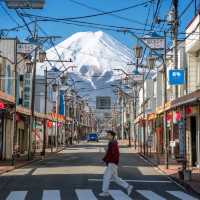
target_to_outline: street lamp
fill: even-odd
[[[31,73],[33,68],[33,62],[30,62],[30,61],[26,63],[26,67],[27,73]]]
[[[58,85],[59,84],[56,83],[52,84],[52,88],[53,92],[56,92],[58,87]]]
[[[147,64],[151,70],[152,69],[155,67],[155,63],[157,58],[153,56],[149,56],[151,57],[147,57]]]
[[[143,49],[142,46],[137,45],[133,48],[135,56],[138,60],[139,59],[142,57],[142,53]]]
[[[136,59],[136,65],[135,74],[139,74],[138,70],[139,60],[140,59],[141,59],[143,51],[143,47],[138,45],[137,45],[133,48]]]
[[[43,63],[45,61],[46,57],[46,52],[44,51],[40,51],[39,54],[39,62]]]
[[[60,78],[61,80],[61,84],[64,85],[66,83],[67,77],[67,73],[63,74]]]

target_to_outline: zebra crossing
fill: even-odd
[[[139,198],[134,198],[135,194],[135,192],[139,194],[141,196],[140,199],[151,200],[172,200],[166,198],[155,192],[150,190],[135,190],[131,196],[129,197],[127,194],[120,190],[111,190],[109,191],[110,195],[110,199],[115,200],[135,200]],[[93,191],[92,189],[76,189],[75,192],[76,199],[81,200],[96,200],[100,199]],[[183,191],[177,191],[179,190],[175,191],[165,191],[167,195],[168,194],[171,195],[171,198],[179,200],[197,200],[199,199],[188,194]],[[59,190],[43,190],[42,195],[42,200],[61,200],[61,191]],[[28,191],[11,191],[7,197],[6,200],[25,200],[28,195]]]

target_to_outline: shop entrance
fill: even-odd
[[[4,112],[0,111],[0,160],[2,160],[3,150],[3,113]]]
[[[191,128],[190,126],[191,134],[191,146],[192,162],[192,166],[196,166],[197,158],[197,150],[196,146],[197,142],[197,137],[196,130],[197,132],[196,127],[197,129],[196,125],[197,126],[196,122],[196,118],[197,117],[193,116],[190,118],[191,126],[190,124]]]

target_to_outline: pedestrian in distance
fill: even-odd
[[[114,131],[110,130],[108,131],[107,132],[107,136],[109,140],[108,147],[105,155],[103,159],[103,160],[106,164],[106,167],[103,178],[102,193],[98,194],[100,195],[98,196],[105,197],[109,196],[109,190],[110,182],[113,181],[125,189],[126,189],[128,195],[130,195],[133,189],[133,186],[128,184],[128,183],[121,179],[118,175],[118,167],[120,154],[119,149],[118,143],[116,139],[116,134]]]

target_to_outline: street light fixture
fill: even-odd
[[[46,52],[44,51],[40,51],[39,54],[39,62],[43,63],[45,61],[46,57]]]
[[[147,64],[151,70],[152,69],[155,67],[155,63],[157,58],[153,56],[149,56],[151,57],[147,57]]]
[[[31,73],[33,68],[33,62],[30,62],[30,61],[26,63],[26,66],[27,70],[26,68],[27,72],[27,73]]]
[[[135,57],[138,59],[140,59],[142,56],[143,47],[138,45],[137,45],[132,49],[134,49]]]
[[[53,93],[54,92],[56,92],[58,87],[58,85],[59,84],[56,83],[52,84]]]
[[[67,77],[67,73],[63,74],[60,78],[61,80],[61,84],[64,85],[66,83]]]

